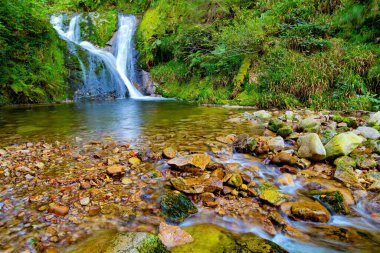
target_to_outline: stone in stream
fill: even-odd
[[[284,138],[289,136],[293,133],[293,129],[290,126],[286,125],[284,126],[279,129],[278,128],[277,134]]]
[[[164,149],[163,152],[163,156],[166,158],[171,159],[175,158],[177,154],[177,150],[176,150],[172,147],[168,147]]]
[[[364,189],[359,182],[359,181],[356,175],[355,174],[353,167],[349,166],[337,166],[336,170],[334,174],[334,178],[344,183],[347,187],[351,186],[355,188]]]
[[[325,223],[329,221],[330,219],[330,214],[328,210],[322,205],[317,201],[308,201],[303,200],[296,202],[292,202],[290,209],[290,216],[295,219],[298,220],[310,221],[317,222],[321,222]]]
[[[359,136],[352,132],[348,132],[346,133],[342,133],[335,136],[325,145],[326,153],[327,157],[325,158],[330,159],[335,158],[340,156],[344,156],[348,155],[363,142],[363,138]]]
[[[276,119],[271,119],[268,124],[268,129],[274,132],[277,132],[278,130],[286,125],[282,120]]]
[[[236,152],[243,153],[252,153],[254,152],[258,142],[256,139],[245,134],[243,134],[238,136],[234,144],[234,149],[235,147]]]
[[[283,173],[285,174],[280,175],[277,181],[278,184],[285,185],[294,185],[294,183],[292,175],[287,173]]]
[[[70,209],[66,206],[56,205],[54,205],[49,208],[49,212],[50,212],[56,215],[60,216],[64,216],[68,214],[69,210]]]
[[[371,127],[360,127],[355,130],[355,133],[362,136],[367,139],[375,139],[375,140],[380,138],[380,134],[379,131]]]
[[[159,235],[158,235],[160,239],[166,247],[170,248],[183,245],[194,241],[191,235],[182,229],[180,227],[176,226],[169,225],[163,222],[161,222],[159,226]]]
[[[183,171],[190,171],[188,172],[200,170],[204,171],[206,167],[210,162],[211,164],[211,157],[207,154],[191,154],[193,155],[189,155],[178,157],[172,159],[167,162],[170,166]]]
[[[261,185],[260,185],[259,189],[258,189],[260,193],[259,196],[260,199],[265,201],[275,206],[279,206],[289,198],[289,196],[280,192],[277,187],[270,183],[265,183]]]
[[[191,214],[197,213],[198,211],[197,207],[195,206],[187,196],[182,193],[178,191],[167,191],[162,196],[159,201],[162,212],[167,219],[174,222],[181,222]]]
[[[184,230],[191,235],[194,240],[193,242],[170,249],[171,253],[183,253],[192,252],[196,253],[200,252],[205,253],[240,252],[250,252],[273,253],[283,253],[288,252],[276,244],[251,233],[239,234],[241,235],[234,234],[218,226],[210,224],[199,224],[184,228]]]
[[[298,156],[302,158],[306,158],[311,160],[318,161],[322,160],[326,158],[326,151],[318,135],[314,133],[310,133],[300,137],[297,142],[300,147],[298,151]]]
[[[168,252],[161,240],[156,235],[144,232],[118,232],[110,230],[102,230],[95,233],[95,234],[78,245],[72,246],[68,248],[65,252],[80,253],[152,253],[150,252],[159,253],[164,253]]]
[[[112,165],[107,167],[107,173],[112,176],[115,176],[122,175],[124,171],[124,169],[122,165]]]
[[[205,175],[201,177],[191,177],[185,178],[179,177],[175,178],[171,178],[170,181],[174,188],[182,192],[188,193],[191,194],[199,194],[205,192],[213,192],[217,190],[222,190],[223,188],[223,184],[222,180],[216,177],[211,177],[206,174],[207,175]]]
[[[291,165],[296,164],[298,159],[294,156],[288,152],[283,151],[278,153],[277,153],[273,156],[272,161],[272,163],[280,165],[285,165],[283,164]]]
[[[258,111],[257,111],[252,114],[253,116],[253,118],[263,120],[269,120],[272,116],[269,112],[262,110]]]

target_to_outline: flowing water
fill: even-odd
[[[128,99],[115,101],[39,106],[2,107],[0,111],[0,138],[1,146],[15,143],[30,142],[44,140],[51,143],[57,141],[77,143],[85,143],[92,140],[107,139],[131,143],[135,149],[160,151],[166,146],[176,146],[180,152],[206,151],[210,153],[210,147],[214,147],[216,137],[231,134],[252,133],[253,129],[251,123],[245,122],[237,124],[225,121],[239,115],[246,110],[215,107],[205,107],[171,101],[144,101]],[[275,242],[290,252],[359,252],[363,250],[367,252],[376,252],[380,247],[380,223],[368,214],[365,208],[365,200],[358,202],[355,208],[357,212],[350,215],[333,215],[330,221],[326,224],[310,222],[295,221],[285,218],[290,225],[310,238],[294,238],[282,233],[272,236],[255,224],[242,218],[229,216],[219,217],[212,211],[202,208],[199,213],[187,219],[180,226],[184,227],[200,223],[209,223],[216,224],[238,233],[252,232]],[[238,170],[254,165],[261,170],[258,174],[249,176],[273,182],[281,175],[278,167],[266,164],[264,160],[241,154],[234,154],[228,158],[215,156],[213,160],[227,164],[238,164]],[[281,192],[295,196],[302,196],[299,190],[303,188],[304,183],[302,179],[297,177],[293,186],[280,186]],[[164,170],[167,165],[159,163],[157,167]],[[163,188],[157,188],[158,193]]]
[[[144,96],[134,85],[137,85],[136,56],[136,51],[134,48],[133,38],[136,28],[137,22],[135,17],[131,15],[118,14],[118,21],[117,41],[113,46],[113,54],[107,51],[99,48],[87,41],[81,41],[81,33],[80,29],[81,15],[74,15],[71,19],[68,27],[63,26],[66,16],[61,14],[52,16],[51,23],[61,38],[67,41],[70,52],[77,57],[80,65],[83,77],[83,85],[76,92],[76,98],[87,97],[93,97],[105,95],[111,95],[117,98],[124,98],[127,90],[130,98],[147,100],[152,98]],[[87,52],[87,59],[82,59],[77,51],[84,50]],[[87,66],[83,63],[87,60]]]

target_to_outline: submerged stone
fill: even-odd
[[[350,213],[350,211],[344,200],[344,196],[343,195],[340,191],[322,190],[317,190],[309,192],[309,196],[310,196],[318,200],[324,204],[331,210],[335,213],[337,214],[341,214],[346,215]]]
[[[300,137],[297,142],[300,147],[298,151],[298,156],[300,157],[318,161],[322,160],[326,158],[326,151],[318,135],[314,133],[311,133]]]
[[[168,147],[164,149],[163,152],[163,156],[167,158],[172,159],[176,157],[177,151],[175,149],[171,147]]]
[[[170,248],[183,245],[189,243],[193,242],[193,239],[191,235],[182,229],[180,227],[176,226],[169,225],[163,222],[161,222],[159,228],[159,235],[158,235],[160,239],[166,247]]]
[[[199,194],[205,192],[213,192],[217,190],[222,190],[223,188],[223,184],[222,180],[216,177],[195,177],[185,178],[180,177],[176,178],[171,178],[170,181],[174,188],[182,192],[183,192],[191,194]]]
[[[280,253],[287,252],[283,248],[272,242],[250,233],[246,234],[237,235],[215,225],[209,224],[198,224],[183,229],[193,237],[194,242],[170,249],[172,253],[212,253],[243,252]]]
[[[335,158],[335,157],[348,155],[363,142],[363,138],[351,132],[346,132],[348,133],[342,133],[335,136],[328,142],[325,146],[327,157],[327,159],[331,158]]]
[[[161,209],[165,217],[169,220],[175,222],[181,222],[191,214],[198,212],[197,208],[186,195],[178,191],[168,191],[161,197],[159,201]]]

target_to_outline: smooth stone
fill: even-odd
[[[371,127],[360,127],[355,130],[355,133],[362,136],[367,139],[375,139],[375,140],[380,138],[380,132],[377,130]]]
[[[271,113],[268,112],[264,110],[259,110],[261,111],[257,111],[252,114],[254,118],[255,118],[263,120],[268,120],[272,117]]]
[[[321,222],[325,223],[329,221],[330,219],[330,214],[328,210],[322,205],[319,202],[315,201],[300,201],[298,202],[294,202],[291,207],[291,216],[296,219],[300,219],[306,221]]]
[[[269,183],[265,183],[261,185],[260,184],[259,191],[260,192],[259,197],[260,199],[265,201],[275,206],[279,206],[289,198],[289,196],[285,194],[282,194],[278,189],[278,188],[273,185]]]
[[[141,164],[141,160],[139,158],[135,157],[132,157],[128,159],[128,162],[132,165],[130,166],[134,168]]]
[[[65,206],[58,205],[54,205],[50,207],[49,210],[52,213],[59,216],[63,216],[67,215],[69,211],[69,207]]]
[[[310,133],[300,137],[297,142],[300,147],[298,151],[298,156],[302,158],[305,158],[316,161],[320,161],[326,158],[326,151],[318,135],[314,133]]]
[[[296,164],[297,160],[297,157],[294,156],[288,152],[282,151],[282,152],[275,154],[272,159],[272,163],[277,164],[281,164],[279,165],[285,164],[289,165]]]
[[[107,168],[107,173],[111,175],[112,176],[114,176],[119,175],[123,173],[123,169],[124,169],[122,165],[112,165],[108,167]]]
[[[222,190],[223,188],[223,181],[216,177],[194,177],[186,178],[178,177],[176,178],[171,178],[170,181],[174,188],[182,192],[188,193],[191,194],[199,194],[205,192],[213,192],[217,190]]]
[[[376,126],[380,125],[380,111],[376,112],[375,114],[371,115],[369,120],[368,123],[369,126]]]
[[[193,242],[194,240],[191,235],[182,229],[180,227],[176,226],[169,225],[163,222],[161,222],[159,226],[159,235],[158,235],[160,239],[166,247],[170,248],[183,245],[189,243]]]
[[[283,173],[285,174],[280,175],[277,181],[277,183],[281,184],[282,185],[294,185],[294,183],[292,175],[287,173]]]

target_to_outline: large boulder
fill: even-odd
[[[179,177],[175,178],[171,178],[170,181],[174,188],[182,192],[188,193],[191,194],[199,194],[205,192],[213,192],[217,190],[222,190],[223,188],[223,184],[222,180],[216,177],[203,176],[201,177],[193,177],[185,178]]]
[[[314,133],[311,133],[300,137],[297,142],[300,147],[298,151],[298,156],[302,158],[312,159],[310,160],[318,161],[322,160],[326,158],[326,151],[318,135]]]
[[[170,249],[172,253],[182,253],[187,252],[192,253],[196,253],[200,252],[205,253],[240,252],[250,252],[273,253],[288,252],[276,244],[251,233],[236,235],[224,229],[212,224],[198,224],[183,229],[193,237],[194,242]]]
[[[162,212],[167,219],[174,222],[181,222],[191,214],[197,213],[198,211],[197,207],[195,206],[187,196],[182,193],[178,191],[168,191],[161,197],[159,201]]]
[[[372,115],[369,120],[368,123],[369,126],[379,126],[380,124],[380,111],[378,111],[378,112]]]
[[[360,127],[355,130],[355,131],[357,134],[362,136],[367,139],[375,139],[375,140],[380,138],[380,134],[379,131],[371,127]]]
[[[325,145],[326,153],[326,159],[335,158],[339,156],[343,156],[348,155],[363,142],[363,138],[359,136],[352,132],[348,132],[346,133],[342,133],[335,136]]]
[[[207,154],[193,154],[191,155],[187,155],[179,157],[177,157],[168,161],[168,163],[170,166],[183,171],[190,171],[188,172],[200,170],[204,171],[206,167],[211,161],[211,157]]]

